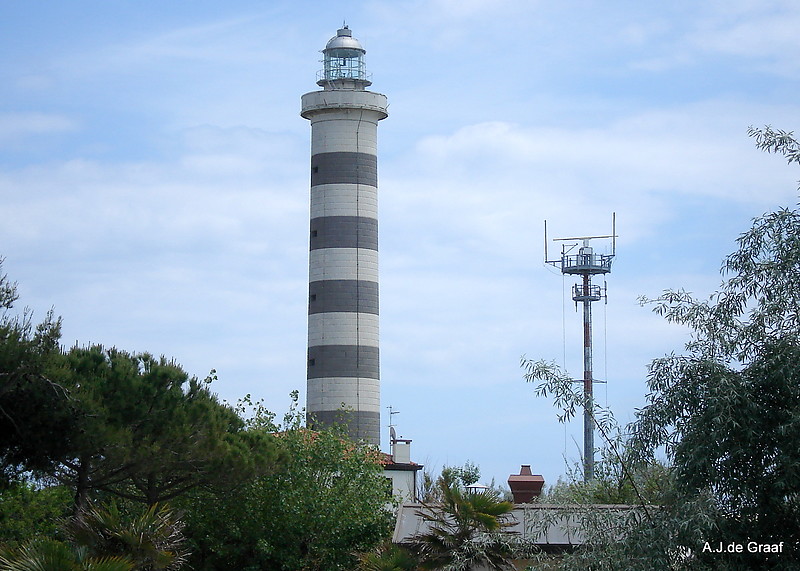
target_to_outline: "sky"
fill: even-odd
[[[503,483],[525,463],[552,485],[580,456],[582,423],[559,424],[551,401],[536,397],[520,366],[521,358],[552,360],[578,378],[582,375],[582,319],[569,296],[572,280],[544,262],[544,220],[550,238],[609,234],[616,213],[616,256],[607,282],[608,300],[594,304],[594,353],[596,396],[624,425],[645,402],[648,362],[683,347],[688,331],[668,323],[636,300],[680,287],[704,298],[721,284],[720,265],[755,216],[796,203],[799,173],[781,157],[760,152],[746,133],[749,125],[800,128],[800,4],[792,0],[676,0],[672,2],[491,0],[370,0],[324,3],[303,0],[158,2],[150,0],[0,2],[0,255],[26,306],[41,320],[50,308],[63,318],[64,346],[96,344],[172,357],[194,376],[218,371],[212,390],[229,403],[249,394],[280,415],[288,409],[293,389],[305,398],[307,314],[310,125],[299,116],[301,94],[314,90],[323,46],[345,21],[365,48],[374,90],[389,96],[389,117],[379,124],[380,279],[383,449],[388,451],[389,406],[398,435],[412,439],[412,459],[437,473],[444,465],[478,464],[484,483]],[[561,242],[548,242],[550,258],[559,256]],[[610,242],[596,240],[596,251],[609,254]]]

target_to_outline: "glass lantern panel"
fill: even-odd
[[[324,61],[324,71],[325,79],[331,80],[347,78],[354,79],[366,79],[366,71],[363,54],[355,50],[331,50],[335,53],[326,53]],[[354,57],[347,57],[354,53]]]

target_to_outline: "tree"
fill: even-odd
[[[418,562],[415,556],[405,548],[386,541],[379,546],[375,551],[364,553],[359,555],[359,565],[358,569],[361,571],[414,571],[418,569]]]
[[[197,486],[232,486],[247,479],[249,475],[270,469],[277,457],[277,449],[273,438],[245,430],[244,422],[233,409],[219,403],[207,386],[212,380],[201,381],[190,377],[175,362],[145,354],[133,354],[96,345],[86,348],[75,347],[63,356],[58,375],[61,384],[68,389],[76,404],[79,432],[73,439],[69,454],[62,459],[57,477],[75,489],[76,513],[87,507],[90,493],[102,491],[151,505],[172,499]]]
[[[15,315],[12,310],[18,298],[17,287],[2,270],[2,258],[0,258],[0,481],[7,483],[28,471],[47,472],[64,452],[74,428],[71,404],[68,393],[50,377],[48,369],[53,358],[58,355],[61,321],[50,311],[42,322],[34,325],[31,312],[27,310]]]
[[[182,533],[183,524],[175,516],[173,512],[164,506],[153,506],[136,515],[125,515],[112,503],[109,507],[92,507],[65,522],[63,529],[65,541],[52,538],[35,538],[18,547],[5,547],[0,554],[0,571],[177,571],[186,561],[185,539]]]
[[[186,562],[189,554],[186,548],[186,540],[183,532],[184,524],[171,509],[163,505],[152,505],[140,513],[128,517],[113,503],[107,506],[91,507],[69,520],[65,527],[66,532],[73,543],[87,550],[89,555],[99,559],[122,558],[129,560],[136,571],[178,571]]]
[[[313,431],[303,427],[304,414],[297,410],[295,391],[292,406],[281,425],[274,424],[274,415],[258,404],[256,413],[248,423],[249,430],[275,433],[286,462],[279,471],[257,477],[248,484],[228,493],[212,495],[199,490],[180,504],[185,511],[194,555],[191,564],[194,569],[271,570],[277,571],[354,569],[357,564],[357,553],[371,550],[390,534],[392,524],[390,483],[383,473],[380,454],[374,447],[352,442],[340,431],[333,429]]]
[[[133,563],[129,560],[121,557],[103,558],[92,558],[85,549],[76,549],[65,543],[52,539],[33,541],[17,549],[8,550],[0,554],[0,571],[134,571]]]
[[[667,292],[656,302],[656,310],[671,321],[691,326],[694,332],[685,355],[670,355],[652,362],[648,379],[650,397],[630,429],[642,460],[651,459],[658,448],[664,447],[673,467],[673,479],[677,501],[685,502],[706,494],[712,499],[709,516],[713,518],[713,529],[702,545],[683,543],[699,559],[712,564],[717,554],[708,553],[706,541],[715,546],[717,541],[747,543],[756,537],[759,544],[783,545],[781,554],[744,553],[723,558],[726,566],[792,566],[800,563],[800,356],[798,311],[794,282],[800,265],[800,212],[781,210],[756,220],[752,229],[739,238],[739,249],[726,260],[725,270],[737,273],[725,282],[724,288],[708,301],[696,301],[684,292]]]
[[[587,482],[582,476],[582,464],[577,463],[567,469],[567,473],[545,491],[537,500],[541,503],[576,507],[582,505],[613,505],[643,506],[642,510],[650,510],[652,506],[660,504],[668,487],[670,472],[668,466],[657,460],[647,464],[634,464],[631,460],[629,447],[620,434],[614,437],[615,447],[623,452],[619,458],[610,446],[602,446],[599,451],[600,456],[595,465],[595,478]]]
[[[684,354],[671,354],[653,361],[649,367],[647,403],[627,430],[629,455],[620,456],[629,478],[637,467],[653,462],[663,453],[668,460],[667,484],[658,508],[630,518],[604,537],[594,534],[592,543],[564,561],[567,569],[604,568],[649,569],[796,569],[800,561],[800,340],[800,211],[783,208],[755,219],[750,229],[738,238],[736,250],[722,262],[723,286],[707,299],[698,299],[683,290],[668,290],[655,300],[641,299],[671,322],[688,327],[692,334]],[[748,130],[760,149],[783,154],[790,163],[800,163],[800,147],[791,134],[766,128]]]
[[[720,290],[707,300],[697,300],[684,291],[666,291],[658,300],[645,300],[669,321],[687,326],[694,332],[684,355],[668,355],[651,363],[648,381],[650,396],[630,429],[644,460],[662,445],[673,465],[676,496],[685,502],[706,494],[712,499],[715,534],[707,539],[746,543],[756,537],[759,544],[784,544],[782,554],[745,553],[729,557],[728,565],[795,566],[800,562],[800,352],[800,211],[783,208],[755,219],[750,229],[737,239],[737,249],[724,260],[722,271],[727,277]],[[790,163],[800,163],[797,143],[789,133],[766,128],[749,130],[762,150],[782,153]],[[715,559],[703,545],[686,545],[700,561]]]
[[[423,569],[444,569],[454,571],[474,569],[483,566],[493,569],[512,569],[513,544],[499,532],[508,525],[507,518],[514,506],[510,502],[500,501],[496,494],[490,491],[477,492],[467,491],[460,485],[455,470],[444,470],[438,481],[440,489],[439,501],[435,503],[425,503],[419,514],[429,525],[428,530],[415,538],[418,555]]]
[[[664,489],[659,483],[668,481],[664,478],[665,468],[662,463],[655,461],[644,463],[634,461],[630,438],[618,424],[611,410],[600,406],[595,400],[592,405],[590,417],[604,444],[600,449],[601,459],[596,463],[594,478],[586,482],[583,476],[583,463],[570,470],[566,481],[559,480],[556,486],[548,492],[551,502],[571,504],[632,504],[641,506],[643,514],[650,514],[649,504],[659,502]],[[521,364],[526,382],[539,382],[535,389],[536,396],[553,397],[554,405],[560,410],[558,421],[564,423],[575,417],[577,411],[585,407],[586,401],[582,389],[578,388],[570,376],[554,363],[542,360],[534,361],[522,357]]]
[[[11,483],[7,488],[0,490],[0,544],[9,547],[20,545],[33,538],[56,538],[60,522],[69,515],[71,491],[63,486],[40,487],[24,481]]]
[[[480,467],[468,460],[461,466],[444,466],[439,476],[435,477],[427,470],[423,471],[417,495],[421,502],[430,504],[440,502],[442,498],[443,483],[445,480],[455,482],[455,484],[464,487],[477,483],[480,478]]]

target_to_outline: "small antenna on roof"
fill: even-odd
[[[393,443],[397,439],[396,432],[393,422],[393,415],[397,414],[401,411],[395,411],[391,405],[386,407],[389,409],[389,419],[390,439]]]

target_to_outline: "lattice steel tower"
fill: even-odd
[[[372,85],[364,63],[365,51],[346,25],[326,45],[317,83],[323,90],[303,94],[301,116],[311,121],[311,173],[307,383],[307,405],[308,423],[311,427],[345,423],[351,438],[380,446],[379,320],[378,291],[377,129],[377,122],[387,117],[387,97],[365,89]]]
[[[615,215],[612,219],[612,234],[603,236],[588,236],[553,239],[557,241],[576,241],[581,243],[577,254],[571,253],[577,244],[563,246],[560,258],[556,260],[547,260],[547,230],[545,221],[545,261],[559,268],[564,275],[581,276],[581,283],[572,285],[572,299],[576,304],[581,303],[583,307],[583,357],[584,369],[583,378],[575,381],[583,383],[584,409],[584,440],[583,463],[585,482],[594,479],[594,420],[593,415],[594,405],[593,384],[599,382],[593,375],[592,310],[591,304],[607,297],[607,288],[592,284],[592,276],[607,274],[611,272],[611,265],[615,255],[616,230]],[[597,254],[590,245],[590,241],[596,239],[612,239],[612,254]]]

